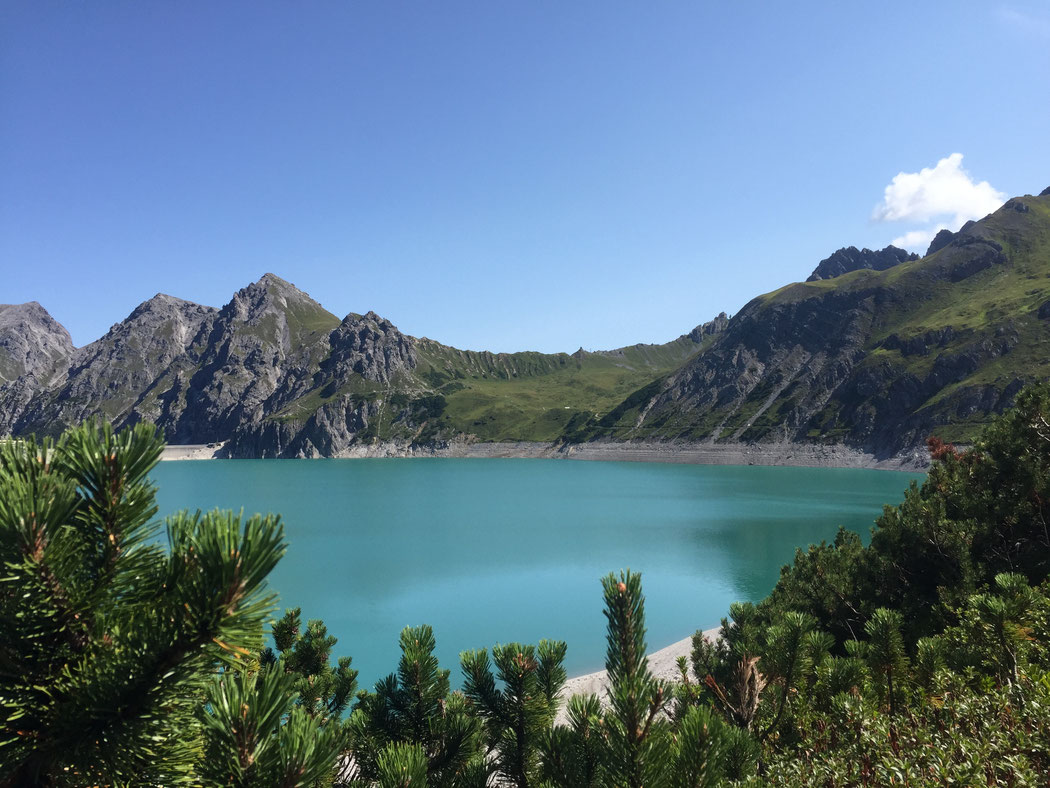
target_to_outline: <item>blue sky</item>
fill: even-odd
[[[839,3],[379,2],[60,2],[6,0],[0,11],[0,303],[38,300],[70,330],[77,346],[92,341],[157,291],[216,306],[269,270],[293,282],[338,315],[373,309],[409,333],[472,349],[565,351],[667,341],[723,310],[734,313],[753,296],[806,277],[819,260],[843,245],[881,247],[898,238],[919,250],[938,225],[952,226],[1014,194],[1037,193],[1050,182],[1050,2]]]

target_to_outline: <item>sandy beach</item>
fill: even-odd
[[[649,669],[654,677],[669,680],[677,680],[679,673],[676,662],[681,655],[688,658],[692,647],[692,635],[648,654]],[[603,706],[607,705],[607,691],[609,684],[607,671],[604,670],[567,679],[561,694],[565,701],[574,695],[587,694],[597,694]],[[703,630],[704,636],[711,640],[718,639],[721,627]],[[566,704],[563,704],[556,718],[556,724],[567,724]]]

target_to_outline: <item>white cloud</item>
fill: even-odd
[[[1050,17],[1035,13],[1024,11],[1012,6],[1000,6],[997,10],[997,17],[1007,28],[1022,35],[1045,39],[1050,39]]]
[[[970,175],[961,165],[963,156],[960,152],[937,161],[936,167],[922,169],[916,173],[899,172],[885,189],[883,202],[874,211],[873,218],[880,221],[926,222],[939,217],[953,217],[949,225],[955,230],[968,220],[981,218],[999,208],[1006,201],[1006,195],[996,190],[986,180],[976,184]]]
[[[891,245],[911,251],[917,251],[923,254],[935,236],[942,229],[947,229],[947,225],[943,224],[939,224],[932,229],[912,230],[890,241]]]
[[[899,172],[885,188],[883,200],[873,211],[873,219],[882,222],[902,222],[928,225],[907,231],[893,240],[891,244],[913,251],[924,252],[937,232],[942,229],[958,230],[966,221],[978,219],[996,210],[1005,202],[1007,195],[995,189],[986,181],[976,182],[962,166],[963,153],[955,153],[939,160],[935,166],[911,173]]]

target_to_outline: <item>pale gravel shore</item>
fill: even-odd
[[[929,463],[928,452],[923,448],[889,457],[879,457],[848,446],[792,443],[788,442],[761,444],[732,443],[628,442],[598,441],[589,443],[561,445],[538,442],[476,442],[469,440],[454,440],[435,446],[419,446],[396,441],[367,445],[353,445],[335,456],[340,459],[417,457],[553,459],[600,461],[676,463],[683,464],[783,466],[925,471]],[[170,445],[165,447],[161,460],[197,460],[224,457],[226,442],[194,445]]]
[[[161,461],[186,460],[202,460],[218,458],[226,442],[189,445],[165,445],[161,457]]]
[[[554,724],[567,724],[567,702],[570,697],[577,695],[596,694],[604,707],[608,705],[607,691],[610,685],[607,671],[603,670],[568,679],[560,694],[563,700]],[[688,659],[692,648],[692,635],[663,648],[648,654],[648,668],[655,678],[669,680],[678,680],[680,674],[677,665],[677,658],[683,656]],[[702,631],[704,637],[713,641],[720,637],[721,626]]]
[[[881,458],[854,448],[841,445],[804,444],[787,442],[758,444],[697,442],[692,443],[651,441],[643,442],[598,441],[579,444],[555,444],[536,442],[474,442],[467,440],[454,440],[438,446],[416,446],[390,442],[368,446],[354,446],[337,455],[344,458],[387,457],[526,458],[565,459],[577,460],[698,464],[857,468],[888,470],[925,470],[929,461],[928,454],[924,448],[886,458]]]

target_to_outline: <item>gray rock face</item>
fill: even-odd
[[[766,306],[759,298],[745,306],[711,348],[677,372],[653,404],[647,420],[659,426],[662,418],[678,410],[711,415],[709,428],[689,435],[692,439],[715,438],[749,440],[755,424],[768,424],[773,428],[769,440],[796,440],[811,415],[823,407],[830,392],[845,381],[862,355],[880,295],[875,291],[847,297],[832,295],[821,300],[820,307],[806,301]],[[793,403],[791,408],[782,407],[784,398]]]
[[[815,281],[829,279],[857,270],[868,269],[879,271],[884,270],[904,262],[919,259],[918,255],[890,245],[881,250],[875,251],[866,248],[859,250],[853,246],[842,248],[820,262],[816,268],[806,281]]]
[[[730,321],[725,312],[721,312],[713,319],[693,329],[688,336],[695,342],[700,343],[707,337],[719,334],[726,330]]]
[[[369,380],[387,384],[396,373],[414,369],[417,363],[413,341],[396,329],[392,323],[370,311],[365,316],[349,314],[329,336],[331,351],[329,357],[322,363],[321,368],[325,384],[345,378],[350,373],[356,373]]]
[[[0,384],[10,382],[26,375],[45,376],[59,367],[69,358],[74,349],[69,333],[36,301],[17,305],[0,305]]]
[[[366,434],[371,421],[382,418],[386,403],[374,400],[362,400],[350,395],[342,395],[326,403],[303,421],[284,421],[272,419],[243,425],[234,432],[227,446],[227,454],[232,457],[263,458],[306,458],[335,456],[361,441],[362,434]]]
[[[954,233],[946,229],[941,229],[936,235],[931,242],[928,248],[925,256],[931,255],[948,245],[954,239]]]
[[[374,418],[411,419],[411,408],[391,409],[373,394],[416,367],[415,341],[375,314],[351,315],[341,322],[295,286],[269,273],[236,294],[221,310],[160,294],[141,305],[100,339],[75,351],[66,331],[36,304],[0,308],[0,426],[5,434],[54,434],[89,417],[103,416],[119,427],[145,420],[158,424],[172,443],[227,441],[233,456],[327,456],[348,447]],[[314,408],[300,415],[291,404],[304,397],[314,399]]]
[[[926,403],[949,385],[960,383],[986,364],[1010,352],[1018,344],[1018,336],[1007,331],[997,338],[962,338],[950,327],[906,339],[892,334],[880,344],[905,356],[930,356],[934,359],[930,370],[919,377],[870,353],[870,344],[882,316],[900,306],[895,292],[876,287],[851,293],[834,293],[795,302],[768,304],[756,299],[741,311],[713,346],[670,378],[650,404],[642,424],[659,432],[688,414],[686,430],[671,436],[693,440],[761,442],[805,442],[816,435],[834,435],[836,439],[885,459],[922,442],[936,425],[1010,403],[1012,395],[990,385],[978,395],[966,389],[939,409],[928,409]]]
[[[311,457],[336,455],[360,440],[373,420],[385,417],[390,421],[405,421],[408,414],[389,404],[389,397],[371,398],[344,391],[349,382],[359,378],[389,387],[400,374],[409,372],[416,367],[415,340],[401,333],[390,321],[370,312],[365,315],[349,314],[319,345],[326,355],[304,389],[301,385],[294,393],[296,397],[313,393],[324,402],[320,408],[299,418],[294,413],[283,419],[253,419],[239,425],[234,431],[227,447],[230,456],[257,457]]]
[[[8,434],[34,395],[53,382],[56,377],[62,374],[74,350],[69,333],[37,301],[18,305],[0,305],[0,435]]]
[[[882,348],[899,351],[904,356],[921,355],[928,356],[932,349],[943,348],[956,337],[956,332],[950,325],[942,329],[927,332],[921,335],[902,338],[895,333],[887,336],[881,343]]]
[[[938,271],[943,273],[949,281],[958,282],[995,265],[1003,265],[1008,261],[999,242],[974,234],[960,232],[942,252],[938,259],[939,267]]]
[[[16,424],[16,433],[56,434],[64,425],[75,424],[91,416],[104,415],[116,424],[123,425],[143,420],[158,421],[162,416],[162,380],[185,364],[187,349],[206,320],[216,310],[159,293],[140,305],[123,321],[113,326],[104,337],[74,352],[61,382],[35,396]]]
[[[305,293],[273,274],[266,274],[257,282],[237,292],[229,303],[206,321],[188,351],[192,371],[177,384],[184,405],[163,422],[172,441],[178,443],[199,443],[220,439],[246,423],[257,422],[309,389],[314,365],[326,352],[325,337],[339,321]]]

